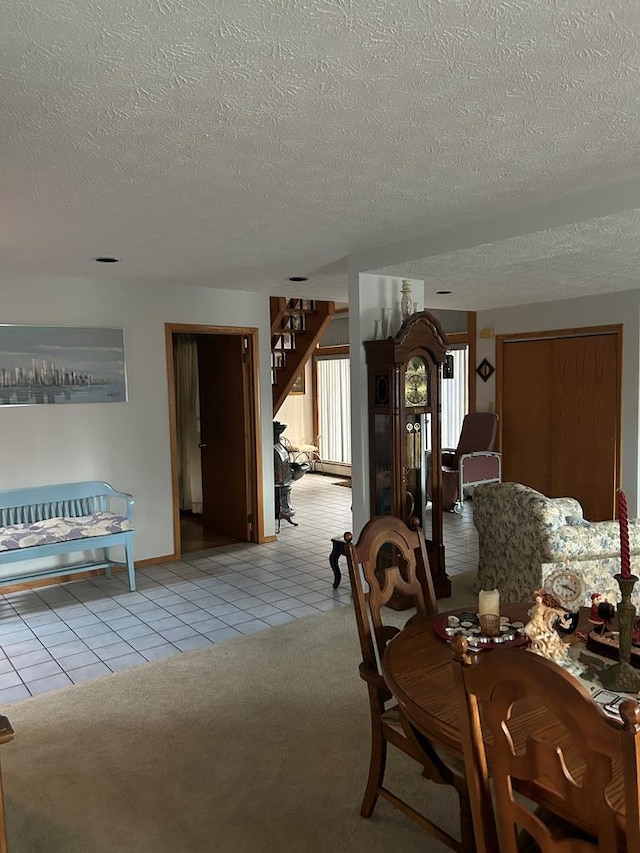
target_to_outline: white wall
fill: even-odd
[[[0,301],[2,305],[2,324],[123,327],[128,387],[128,403],[48,405],[0,408],[2,459],[1,489],[91,479],[105,480],[117,488],[135,495],[135,558],[140,561],[174,552],[167,376],[164,323],[257,327],[260,371],[265,533],[274,534],[272,405],[271,401],[269,300],[266,296],[245,292],[97,280],[6,276],[0,276]]]
[[[640,306],[640,291],[618,293],[477,312],[477,329],[493,328],[495,335],[617,324],[623,323],[622,412],[622,471],[621,484],[627,495],[630,511],[636,516],[638,511],[640,478],[638,468],[639,418]],[[476,397],[478,411],[495,410],[495,373],[486,384],[478,377]],[[485,357],[495,366],[495,339],[477,338],[477,365]]]
[[[313,443],[315,436],[313,436],[313,422],[311,378],[311,358],[305,364],[305,394],[289,394],[276,414],[275,419],[288,425],[284,435],[293,443]]]

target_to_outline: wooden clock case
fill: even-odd
[[[370,512],[371,516],[389,514],[407,521],[414,515],[420,519],[425,535],[436,596],[442,598],[451,596],[451,583],[445,569],[445,552],[443,540],[441,454],[441,379],[448,343],[439,321],[428,311],[410,314],[394,337],[364,342],[368,377],[370,494]],[[428,393],[423,405],[412,405],[406,398],[405,376],[408,363],[416,357],[423,360],[426,366]],[[427,510],[427,476],[431,508]]]

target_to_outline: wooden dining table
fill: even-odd
[[[413,620],[390,641],[385,650],[382,661],[382,668],[384,679],[408,718],[421,733],[445,746],[457,757],[462,758],[462,748],[459,718],[454,681],[452,646],[435,631],[435,622],[446,620],[447,613]],[[528,621],[527,612],[532,605],[516,604],[504,610],[512,621]],[[492,654],[495,650],[487,649],[479,654]],[[588,612],[585,607],[585,625]],[[459,609],[450,613],[457,614]]]
[[[382,658],[382,670],[385,681],[409,723],[422,735],[443,746],[454,756],[463,760],[459,713],[456,690],[454,682],[453,655],[450,644],[435,631],[436,622],[440,625],[445,613],[427,617],[416,617],[388,643]],[[518,728],[523,739],[532,726],[545,729],[550,737],[560,736],[560,727],[553,723],[546,727],[540,715],[542,709],[533,706],[522,714],[520,724],[516,723],[516,740]],[[613,769],[617,776],[608,793],[614,806],[620,812],[621,827],[624,823],[621,767]],[[531,604],[505,605],[504,612],[511,621],[527,621]],[[588,622],[589,608],[581,608],[577,631],[587,633],[592,626]],[[561,815],[591,832],[593,828],[576,820],[573,815],[566,813]],[[479,654],[498,654],[501,647],[510,647],[506,644],[495,649],[482,650]],[[579,781],[582,775],[579,767],[569,767]]]

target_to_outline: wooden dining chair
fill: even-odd
[[[475,849],[463,766],[460,761],[456,761],[425,738],[418,739],[407,720],[403,720],[401,713],[383,679],[380,662],[387,643],[401,629],[384,623],[384,608],[396,590],[415,599],[417,614],[436,614],[435,597],[424,539],[417,519],[412,519],[412,529],[401,520],[392,516],[380,516],[372,519],[365,525],[356,544],[351,533],[344,533],[346,555],[362,655],[359,671],[368,688],[371,724],[371,747],[369,772],[361,808],[361,816],[371,817],[378,798],[382,797],[452,849],[466,852]],[[422,774],[435,782],[454,786],[460,798],[462,844],[423,814],[400,798],[383,784],[389,743],[416,760],[423,767]]]
[[[535,850],[544,853],[603,853],[640,851],[640,797],[638,772],[640,755],[640,705],[628,700],[621,704],[621,723],[609,717],[598,707],[583,684],[554,662],[526,650],[502,649],[470,656],[465,638],[457,637],[453,644],[455,677],[470,799],[478,853],[516,853]],[[619,805],[626,816],[621,820]]]

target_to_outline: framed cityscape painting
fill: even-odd
[[[0,406],[17,406],[46,404],[125,402],[127,398],[123,335],[123,329],[78,327],[15,325],[0,325]]]

